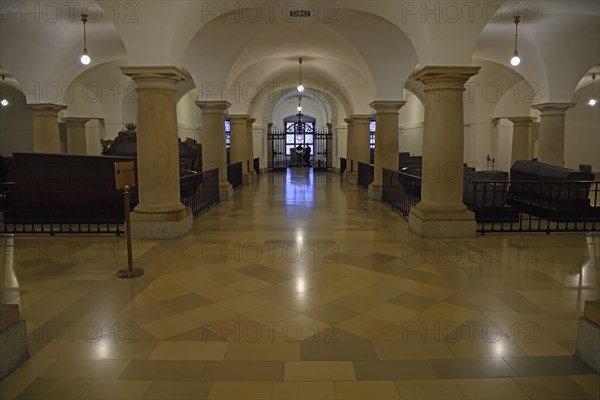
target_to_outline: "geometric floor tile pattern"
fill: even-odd
[[[260,181],[236,190],[232,200],[215,206],[195,221],[193,231],[181,240],[133,240],[135,264],[145,270],[144,276],[128,280],[117,279],[115,272],[126,265],[125,240],[112,237],[4,237],[1,243],[2,303],[18,304],[27,325],[30,360],[0,382],[0,399],[561,399],[600,399],[600,376],[573,356],[577,325],[585,300],[599,300],[600,236],[580,234],[532,235],[487,235],[469,239],[423,240],[410,233],[405,219],[381,203],[368,200],[366,192],[341,181],[337,174],[320,174],[304,169],[260,176]]]

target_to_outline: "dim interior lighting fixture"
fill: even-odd
[[[91,60],[91,59],[88,54],[87,47],[86,28],[86,24],[88,20],[87,18],[88,18],[86,14],[82,14],[81,19],[83,23],[84,41],[84,46],[83,53],[80,60],[82,64],[86,65],[90,64]]]
[[[595,106],[597,102],[597,101],[595,98],[595,80],[596,76],[594,73],[592,76],[592,96],[589,101],[588,104],[591,106]]]
[[[4,107],[8,106],[9,102],[7,100],[4,95],[5,91],[4,84],[5,79],[5,75],[3,75],[1,76],[2,80],[2,98],[0,102],[1,106]]]
[[[520,21],[520,15],[519,17],[518,15],[514,17],[515,29],[515,47],[513,56],[511,60],[511,64],[514,66],[518,66],[520,64],[521,60],[518,54],[517,46],[518,40],[518,25]]]
[[[302,72],[301,68],[302,62],[303,61],[302,58],[299,58],[299,84],[297,88],[297,90],[300,94],[301,93],[304,91],[304,87],[302,84]]]
[[[297,106],[298,115],[297,113],[298,119],[298,124],[302,123],[302,108],[301,104],[302,94],[304,90],[304,86],[302,84],[302,74],[301,72],[302,58],[299,58],[299,84],[297,88],[298,94],[298,108]]]

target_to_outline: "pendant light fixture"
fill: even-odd
[[[2,80],[1,97],[0,104],[3,108],[4,107],[8,106],[9,102],[7,100],[5,96],[5,75],[1,75]]]
[[[592,76],[592,95],[588,103],[591,106],[595,106],[597,102],[597,101],[595,98],[595,80],[596,76],[594,73]]]
[[[91,60],[91,59],[88,54],[87,47],[86,28],[86,24],[88,20],[88,18],[86,14],[82,14],[81,18],[82,24],[83,22],[84,42],[84,46],[83,53],[80,60],[82,64],[86,65],[90,64]]]
[[[518,40],[518,25],[520,21],[520,15],[519,17],[518,15],[514,17],[515,29],[515,47],[513,56],[511,60],[511,64],[514,66],[518,66],[520,64],[521,60],[519,56],[517,48]]]

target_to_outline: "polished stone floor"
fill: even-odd
[[[580,234],[525,235],[492,235],[462,240],[422,240],[409,233],[405,219],[381,203],[368,201],[366,192],[340,181],[337,174],[318,174],[304,169],[260,176],[260,181],[237,190],[232,200],[210,209],[195,222],[193,233],[180,240],[134,240],[135,265],[145,269],[145,276],[129,280],[118,279],[114,272],[126,266],[124,239],[112,237],[19,237],[2,239],[2,301],[19,305],[27,324],[30,360],[0,383],[0,399],[517,399],[600,399],[600,377],[573,356],[577,321],[586,299],[599,299],[600,236]]]

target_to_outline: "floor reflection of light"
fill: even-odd
[[[2,237],[0,245],[1,255],[3,261],[2,266],[2,289],[19,289],[19,284],[18,280],[14,271],[14,241],[13,237]]]
[[[298,292],[304,292],[306,289],[306,282],[304,277],[297,277],[296,280],[296,289],[294,289]]]
[[[94,342],[96,357],[100,359],[104,359],[109,358],[110,354],[110,340],[100,340],[95,343]]]
[[[503,357],[505,352],[505,349],[503,343],[500,341],[493,343],[493,345],[494,353],[496,357]]]
[[[287,168],[286,175],[284,193],[285,203],[289,205],[312,205],[314,201],[314,192],[313,181],[314,175],[312,169],[299,169]]]

